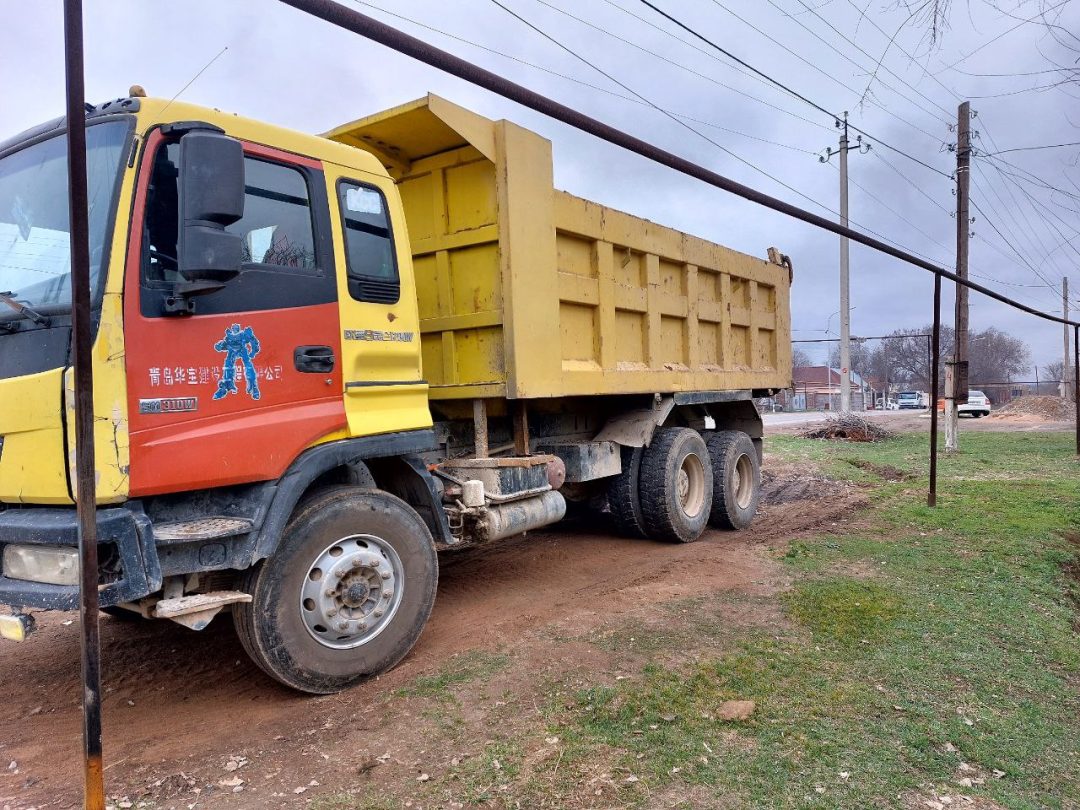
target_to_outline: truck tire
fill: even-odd
[[[757,452],[750,437],[741,431],[720,431],[710,435],[706,442],[712,462],[713,476],[713,496],[709,524],[716,528],[737,530],[747,528],[751,523],[757,511],[761,490],[761,472]]]
[[[651,444],[643,451],[640,468],[639,495],[646,535],[652,539],[674,542],[691,542],[699,538],[705,527],[710,514],[713,488],[712,467],[704,439],[695,430],[679,427],[669,427],[658,430],[654,435]]]
[[[622,470],[610,483],[607,495],[609,509],[619,535],[632,538],[642,538],[646,537],[639,493],[639,477],[643,448],[623,446],[621,450]]]
[[[336,692],[390,669],[410,651],[431,614],[438,580],[438,561],[432,536],[422,518],[401,499],[381,491],[339,486],[307,499],[290,520],[275,553],[241,575],[240,588],[253,596],[252,603],[234,605],[234,624],[243,647],[258,666],[279,682],[306,693],[325,694]]]

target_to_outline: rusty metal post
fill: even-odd
[[[1080,326],[1074,327],[1073,376],[1073,393],[1075,405],[1076,421],[1076,443],[1077,455],[1080,456]],[[1068,376],[1064,371],[1062,376]]]
[[[486,399],[476,398],[473,403],[474,455],[478,458],[487,458],[489,454],[489,436]]]
[[[514,408],[514,416],[513,420],[514,430],[515,451],[518,455],[525,456],[530,455],[530,435],[528,419],[527,400],[518,400],[516,404],[511,406]]]
[[[939,368],[941,316],[941,276],[935,273],[934,294],[934,317],[932,334],[931,363],[931,425],[929,467],[929,488],[927,502],[930,507],[936,507],[937,491],[937,459],[938,437],[938,416],[937,403],[939,391]]]
[[[98,583],[98,553],[94,436],[91,304],[83,51],[82,0],[64,0],[64,18],[71,279],[75,435],[76,495],[80,560],[80,609],[83,715],[84,805],[87,810],[103,810],[105,804],[102,755],[100,657]]]

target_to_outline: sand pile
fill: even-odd
[[[1021,416],[1031,416],[1048,421],[1072,421],[1075,417],[1075,404],[1055,396],[1022,396],[997,409],[992,414],[992,418],[1005,418]]]

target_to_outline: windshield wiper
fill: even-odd
[[[20,315],[32,321],[39,326],[49,326],[51,322],[49,318],[37,312],[30,307],[16,300],[12,291],[0,292],[0,301],[12,309]]]

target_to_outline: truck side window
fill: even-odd
[[[229,232],[242,235],[244,239],[244,263],[303,269],[316,269],[312,214],[307,182],[297,169],[249,157],[245,161],[245,209],[243,218],[225,229]]]
[[[243,272],[219,291],[198,300],[199,313],[209,314],[287,308],[327,303],[337,300],[336,275],[331,272],[333,249],[325,181],[321,170],[249,155],[245,157],[245,214],[226,230],[243,237]],[[179,205],[177,187],[180,144],[174,141],[160,145],[153,158],[145,210],[143,242],[141,312],[149,318],[163,315],[163,301],[178,279],[177,256]]]
[[[400,296],[400,283],[389,216],[385,197],[377,188],[350,181],[341,181],[338,185],[339,200],[342,217],[346,250],[348,287],[353,298],[360,301],[380,303],[396,303]]]

